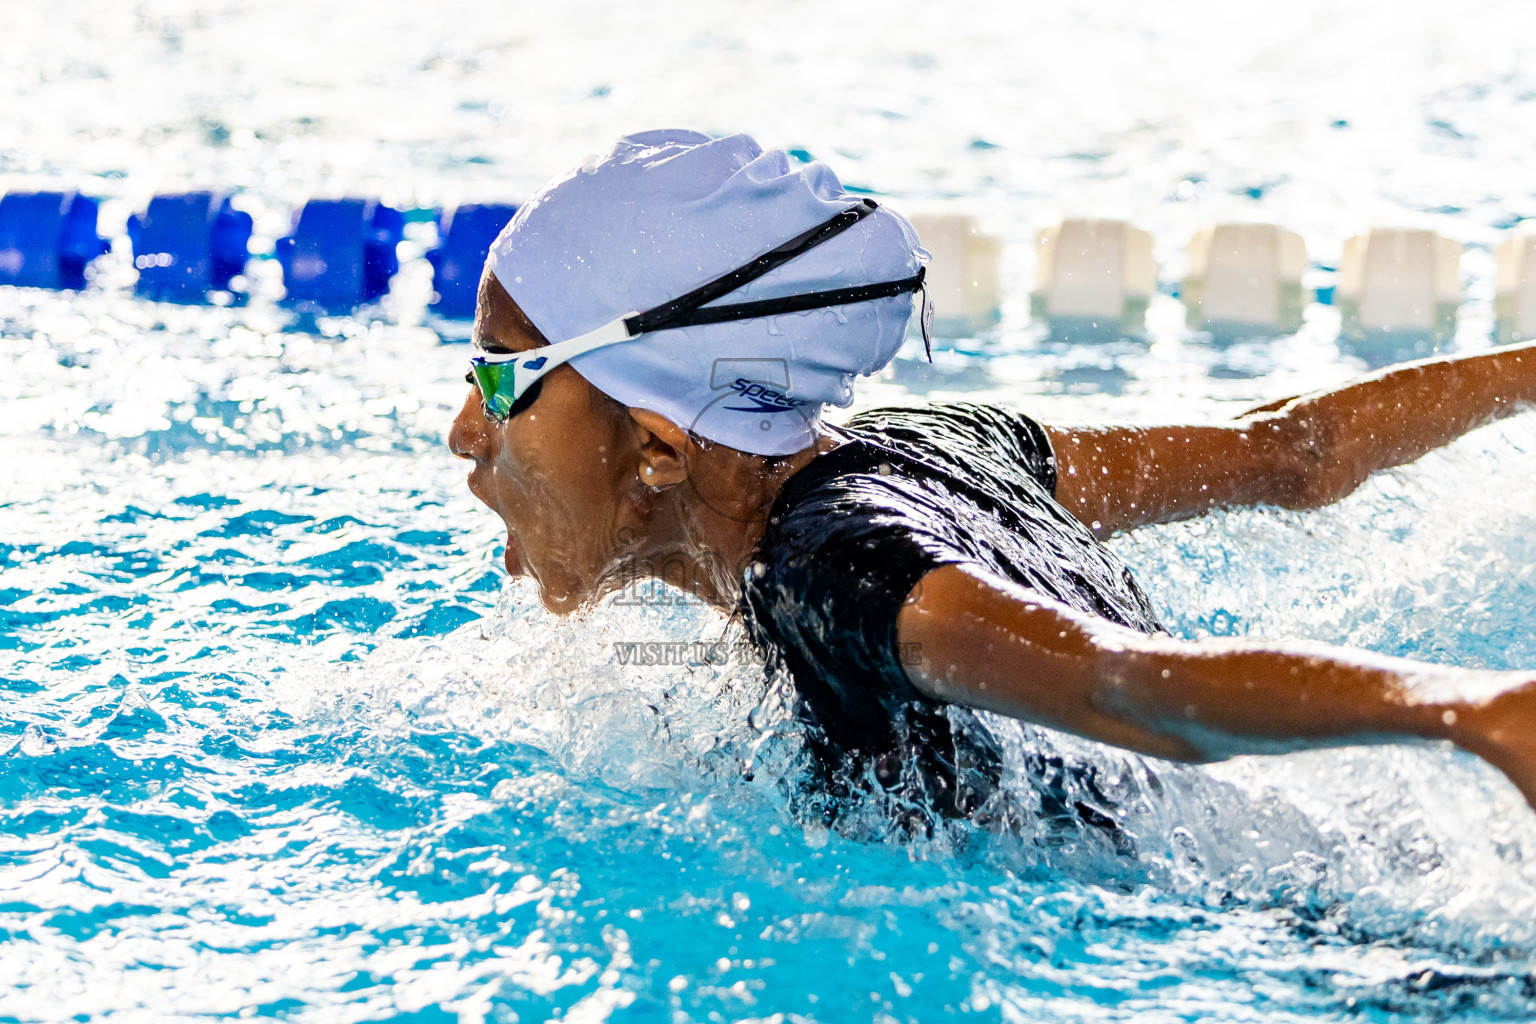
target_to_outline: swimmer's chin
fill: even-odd
[[[548,612],[566,618],[591,606],[591,599],[565,591],[557,592],[545,583],[535,571],[525,571],[513,540],[509,534],[502,560],[510,577],[527,576],[534,584],[537,590],[540,603]]]
[[[580,600],[568,595],[560,595],[554,594],[540,586],[539,590],[540,602],[544,609],[552,614],[566,618],[578,613],[587,611],[591,606],[590,602]]]

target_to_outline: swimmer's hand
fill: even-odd
[[[1154,756],[1181,761],[1208,762],[1230,757],[1415,738],[1450,740],[1500,768],[1536,807],[1536,674],[1479,671],[1432,665],[1317,644],[1234,641],[1193,642],[1135,632],[1044,598],[979,569],[949,565],[930,572],[912,592],[898,619],[898,641],[916,657],[906,668],[915,688],[934,699],[990,710]]]

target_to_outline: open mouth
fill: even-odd
[[[495,511],[497,507],[488,499],[483,483],[483,474],[488,471],[483,464],[478,464],[465,476],[468,490],[483,504]],[[522,564],[517,551],[510,528],[506,540],[504,555],[504,564],[509,574],[514,577],[522,574]]]

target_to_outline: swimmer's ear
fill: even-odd
[[[682,482],[687,478],[686,450],[689,444],[689,433],[657,412],[631,407],[628,412],[635,425],[639,454],[639,459],[636,471],[641,482],[654,488],[666,488]]]

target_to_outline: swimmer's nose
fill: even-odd
[[[488,424],[481,410],[477,392],[472,389],[453,422],[448,438],[448,447],[456,457],[477,461],[485,461],[489,456],[489,441]]]

